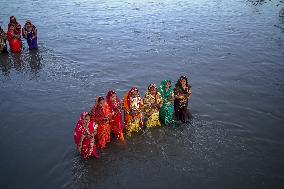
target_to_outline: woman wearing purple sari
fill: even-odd
[[[37,30],[35,26],[34,26],[30,20],[27,20],[23,28],[22,29],[22,35],[27,41],[29,48],[29,50],[36,49],[37,49]]]

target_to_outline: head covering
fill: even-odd
[[[14,16],[10,16],[10,21],[11,23],[13,18],[14,19],[16,23],[16,18]]]
[[[148,90],[152,90],[150,89],[153,88],[157,89],[156,84],[152,83],[148,86]]]
[[[113,90],[111,90],[107,93],[106,100],[107,103],[110,107],[112,104],[111,97],[114,93],[115,94],[117,93]],[[119,104],[120,101],[118,97],[116,95],[116,102],[118,102]]]
[[[116,92],[112,90],[108,91],[106,98],[106,101],[109,105],[111,103],[111,99],[110,99],[113,94],[116,94]]]
[[[137,92],[139,96],[139,91],[136,87],[132,87],[129,91],[129,95],[131,96],[134,92]]]
[[[132,87],[129,91],[127,95],[127,102],[129,106],[130,104],[130,97],[134,94],[132,93],[137,92],[138,98],[140,98],[139,90],[135,87]]]
[[[88,115],[88,112],[82,112],[80,118],[80,120],[84,120],[85,116]]]
[[[164,92],[166,90],[166,86],[169,81],[170,84],[172,83],[171,80],[163,80],[160,85],[159,87],[159,91],[162,92]],[[172,88],[171,84],[170,86],[169,89],[173,89]]]
[[[159,91],[164,101],[167,102],[167,98],[171,96],[173,94],[173,90],[172,86],[170,85],[169,89],[168,90],[167,92],[166,90],[166,86],[169,81],[170,83],[170,84],[172,83],[171,80],[163,80],[160,85],[159,87]]]
[[[157,90],[156,84],[152,83],[148,86],[147,92],[146,90],[145,96],[150,95],[151,95],[150,89],[151,90],[153,88],[155,88],[156,89],[156,93],[157,95]]]

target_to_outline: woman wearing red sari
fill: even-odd
[[[8,32],[7,33],[7,40],[8,40],[11,52],[16,53],[20,53],[21,51],[21,44],[20,35],[16,34],[14,28],[14,27],[12,24],[9,28]]]
[[[17,22],[15,17],[13,16],[11,16],[10,19],[10,23],[8,25],[7,37],[11,51],[11,52],[16,53],[20,53],[21,51],[21,25]]]
[[[106,143],[110,142],[110,135],[111,129],[109,124],[110,116],[111,116],[109,110],[108,106],[104,99],[104,97],[100,96],[101,97],[98,97],[95,105],[92,109],[91,112],[91,120],[93,120],[98,124],[97,135],[97,144],[98,148],[102,149],[105,148],[106,144]]]
[[[81,116],[77,123],[76,128],[75,126],[74,139],[75,143],[80,154],[83,158],[87,158],[92,157],[98,158],[98,156],[96,150],[95,137],[97,130],[97,125],[95,125],[94,121],[90,120],[90,116],[87,112],[83,112],[82,114],[81,112]]]
[[[106,97],[106,101],[108,105],[110,113],[111,113],[111,118],[110,123],[111,129],[115,137],[120,140],[121,143],[124,143],[124,137],[123,132],[124,126],[122,122],[122,112],[121,114],[122,105],[119,98],[117,96],[116,92],[112,90],[108,92]]]

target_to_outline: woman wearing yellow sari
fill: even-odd
[[[161,124],[159,118],[159,111],[163,104],[162,98],[160,94],[157,90],[157,88],[155,84],[150,84],[143,100],[144,105],[143,109],[144,111],[144,115],[146,119],[145,126],[148,127],[161,126]]]
[[[127,136],[129,136],[130,137],[132,132],[139,132],[141,129],[143,125],[142,118],[142,112],[143,102],[139,94],[139,92],[137,88],[133,87],[125,94],[123,102],[124,111],[124,115],[125,127]]]

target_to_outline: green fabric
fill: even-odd
[[[162,80],[160,87],[159,86],[159,91],[163,100],[163,105],[161,108],[159,113],[160,115],[161,122],[166,125],[173,123],[173,114],[174,112],[173,101],[170,101],[170,98],[172,98],[173,92],[173,90],[171,86],[167,92],[166,90],[166,86],[167,82],[172,82],[169,80],[164,80],[163,82]]]

